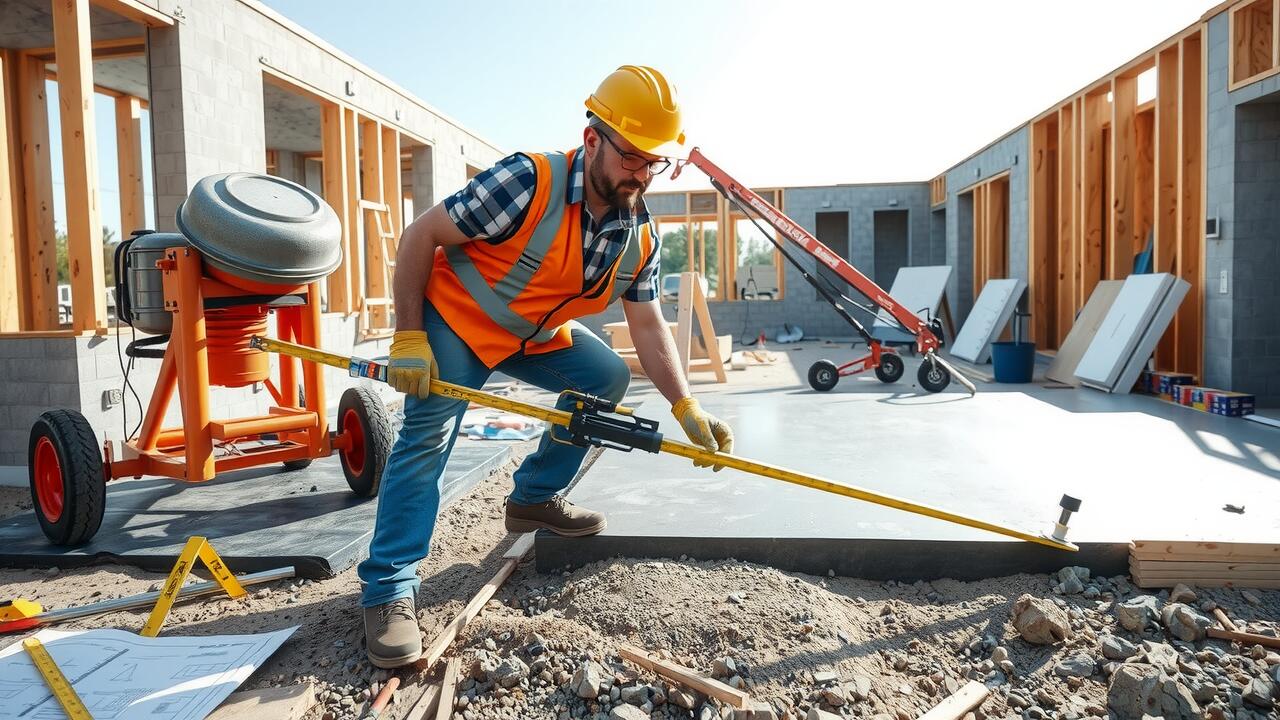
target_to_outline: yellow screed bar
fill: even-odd
[[[901,510],[1062,550],[1078,551],[1074,544],[870,490],[840,483],[759,461],[711,451],[679,441],[662,439],[660,451],[694,460],[709,462],[764,477]],[[572,417],[570,412],[522,402],[433,378],[430,385],[431,393],[541,420],[567,428]],[[263,337],[255,337],[252,345],[265,351],[274,352],[350,371],[354,365],[377,366],[372,363],[304,346]],[[618,406],[618,414],[633,415],[633,409]]]

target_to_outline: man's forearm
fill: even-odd
[[[689,387],[679,365],[679,357],[673,336],[664,322],[655,326],[631,329],[638,358],[647,376],[663,396],[673,405],[680,400],[690,395]]]
[[[395,269],[392,284],[392,289],[395,306],[395,323],[397,331],[423,330],[423,298],[434,261],[435,244],[422,226],[415,222],[405,229],[397,249]]]

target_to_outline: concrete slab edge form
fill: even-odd
[[[684,554],[696,560],[738,560],[821,577],[833,570],[837,576],[906,582],[946,578],[967,581],[1024,573],[1053,573],[1068,565],[1087,566],[1097,575],[1111,576],[1128,574],[1128,542],[1081,544],[1079,553],[1069,553],[1029,543],[998,541],[960,541],[891,539],[647,537],[599,536],[583,538],[563,538],[541,530],[534,541],[537,571],[549,572],[617,557],[640,558],[677,558]]]

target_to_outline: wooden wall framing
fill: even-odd
[[[972,192],[973,206],[973,295],[975,300],[988,280],[1009,278],[1008,256],[1010,196],[1009,189],[1009,172],[1004,172],[973,186],[965,192]]]
[[[947,194],[946,178],[945,174],[935,178],[930,181],[930,204],[932,208],[945,202]]]
[[[1255,0],[1232,7],[1229,13],[1229,63],[1230,73],[1229,90],[1234,90],[1280,72],[1280,0]]]
[[[705,236],[709,222],[716,226],[716,257],[718,280],[715,296],[707,299],[712,302],[739,300],[737,289],[737,222],[748,218],[717,192],[697,191],[679,192],[683,197],[686,213],[673,215],[653,215],[656,223],[683,223],[688,234],[687,251],[687,269],[707,276]],[[785,261],[775,248],[773,253],[777,293],[773,299],[785,298]],[[754,188],[755,192],[778,209],[784,211],[784,188]]]
[[[93,40],[90,35],[89,6],[98,5],[151,26],[172,24],[163,16],[136,8],[132,0],[60,0],[50,3],[54,47],[0,50],[0,128],[6,138],[0,152],[0,260],[0,333],[104,333],[108,329],[94,106],[95,93],[114,97],[120,189],[122,240],[133,230],[149,225],[145,217],[141,112],[148,106],[144,100],[94,84],[92,63],[96,59],[145,56],[145,37]],[[70,330],[62,330],[58,293],[58,244],[54,218],[54,170],[51,160],[50,120],[45,89],[47,80],[58,84],[60,138],[67,224],[67,266],[72,294]],[[48,70],[56,61],[59,73]]]
[[[1159,369],[1201,374],[1203,362],[1204,112],[1205,84],[1201,24],[1173,38],[1033,120],[1030,133],[1029,224],[1029,279],[1033,335],[1040,348],[1057,349],[1099,280],[1124,278],[1134,270],[1135,257],[1151,245],[1152,272],[1173,272],[1193,286],[1156,353]],[[1151,69],[1155,74],[1156,97],[1151,102],[1138,103],[1138,77]]]
[[[381,214],[387,230],[397,239],[404,229],[402,166],[405,141],[420,142],[416,137],[376,116],[366,114],[270,68],[264,68],[263,80],[286,91],[306,97],[319,105],[321,113],[321,152],[301,154],[321,163],[322,198],[335,210],[342,226],[343,262],[326,280],[327,312],[348,315],[361,312],[366,300],[380,300],[391,296],[388,271],[394,264],[394,257],[387,257],[375,213]],[[390,306],[384,301],[370,307],[370,314],[380,327]]]

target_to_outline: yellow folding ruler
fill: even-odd
[[[171,571],[152,611],[140,634],[149,637],[156,637],[165,621],[197,558],[206,566],[215,581],[230,597],[235,598],[245,595],[246,591],[237,580],[214,550],[205,537],[193,536],[187,542],[177,562]]]
[[[41,642],[34,637],[23,640],[23,646],[30,656],[53,694],[71,720],[92,720],[92,716],[76,693],[74,689]]]

